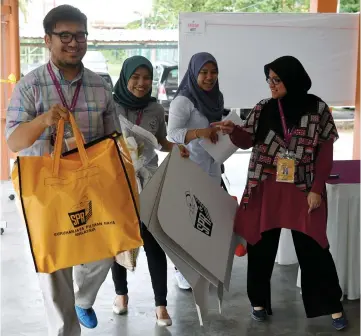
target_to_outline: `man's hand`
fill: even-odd
[[[69,121],[69,112],[66,108],[59,104],[56,104],[51,107],[48,112],[44,113],[41,117],[44,124],[49,127],[57,124],[60,119],[64,119],[65,121]]]
[[[225,121],[215,122],[210,125],[213,127],[215,127],[221,130],[222,130],[223,134],[231,134],[233,131],[235,127],[235,125],[232,121],[228,120]]]
[[[30,121],[21,123],[10,136],[7,142],[10,150],[16,153],[32,146],[36,140],[38,140],[41,135],[45,130],[48,127],[58,123],[61,118],[68,122],[69,118],[69,110],[58,104],[53,106],[46,112],[40,115],[34,119]]]
[[[186,158],[190,157],[189,156],[189,152],[188,149],[184,146],[182,145],[178,145],[178,149],[179,147],[181,157]]]
[[[308,213],[310,214],[312,211],[320,207],[322,199],[320,194],[314,193],[315,192],[310,192],[307,197],[307,199],[309,207]]]

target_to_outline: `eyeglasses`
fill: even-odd
[[[60,39],[62,43],[71,43],[74,38],[78,43],[85,43],[87,40],[88,33],[86,32],[78,32],[74,34],[69,32],[53,32],[50,34],[54,35],[59,36]]]
[[[266,79],[266,82],[269,84],[274,83],[272,84],[277,85],[281,83],[283,81],[279,78],[274,78],[276,77],[270,78],[270,77]]]

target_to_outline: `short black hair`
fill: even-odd
[[[48,12],[43,21],[43,26],[46,34],[51,35],[57,23],[63,21],[73,22],[80,23],[84,25],[87,31],[87,16],[78,9],[70,5],[61,5],[54,8]]]

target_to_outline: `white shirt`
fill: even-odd
[[[167,139],[171,142],[181,144],[185,144],[185,137],[188,130],[197,129],[208,128],[210,124],[207,118],[202,114],[199,111],[187,97],[181,96],[177,96],[170,104],[168,124],[168,134]],[[201,139],[195,139],[186,146],[190,153],[190,159],[196,163],[207,173],[212,177],[217,178],[220,182],[221,176],[221,167],[219,163],[215,162],[213,158],[209,155],[199,143]]]

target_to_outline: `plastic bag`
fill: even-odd
[[[130,271],[133,272],[135,271],[137,264],[137,260],[139,253],[139,248],[137,248],[129,251],[125,251],[121,253],[118,254],[115,259],[117,263],[125,268]]]
[[[123,138],[129,151],[137,177],[138,189],[139,193],[149,181],[154,173],[157,167],[150,166],[149,163],[155,158],[156,154],[155,150],[160,150],[161,148],[155,136],[148,131],[132,123],[123,116],[118,116],[121,128]]]
[[[132,123],[120,114],[119,119],[123,136],[131,156],[135,170],[138,172],[142,168],[147,166],[156,155],[155,150],[160,150],[161,148],[156,138],[153,134],[146,130]]]

